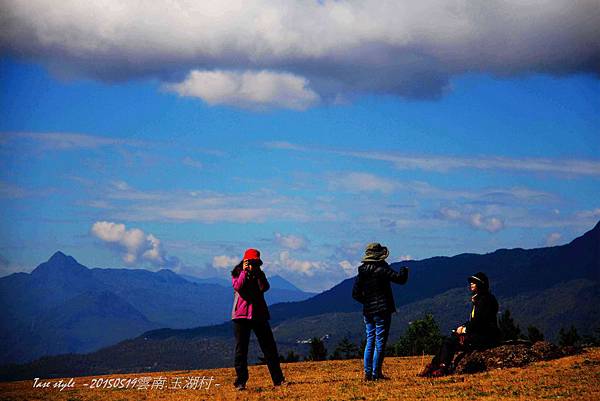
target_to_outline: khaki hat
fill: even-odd
[[[376,262],[385,260],[389,256],[389,252],[387,247],[383,246],[379,243],[369,243],[366,248],[365,253],[362,259],[362,262]]]

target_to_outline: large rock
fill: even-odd
[[[533,362],[554,359],[579,353],[581,349],[573,347],[559,347],[551,343],[543,341],[539,341],[534,344],[523,342],[504,344],[497,347],[479,351],[473,351],[457,354],[455,361],[455,373],[473,373],[500,368],[520,367]]]

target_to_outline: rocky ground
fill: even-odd
[[[534,344],[521,342],[523,343],[508,344],[482,351],[474,351],[457,355],[455,373],[472,373],[481,372],[492,369],[517,367],[521,367],[534,362],[551,360],[580,353],[581,349],[574,347],[560,347],[551,343],[543,341],[539,341]]]

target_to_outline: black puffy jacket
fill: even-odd
[[[384,261],[381,262],[364,262],[358,269],[358,274],[355,279],[352,295],[354,299],[363,304],[363,314],[367,316],[378,314],[392,313],[396,311],[393,295],[390,283],[405,284],[408,277],[408,269],[402,267],[400,272],[396,272]]]

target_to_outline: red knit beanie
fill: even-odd
[[[250,248],[245,251],[243,258],[243,260],[258,260],[262,262],[260,259],[260,253],[258,250]]]

